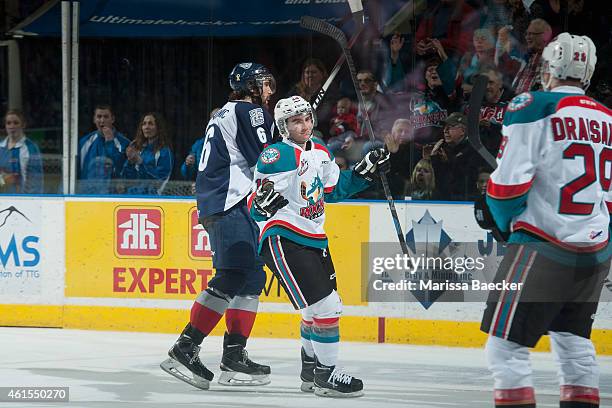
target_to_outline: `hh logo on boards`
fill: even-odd
[[[192,207],[189,212],[189,225],[190,231],[189,235],[190,239],[189,246],[189,255],[191,259],[212,258],[212,253],[209,235],[203,227],[198,221],[198,212],[196,207]]]
[[[163,253],[163,210],[159,207],[117,207],[115,211],[115,251],[117,256],[121,258],[140,258],[144,257],[159,258]]]

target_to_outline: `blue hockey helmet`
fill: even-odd
[[[260,95],[263,90],[264,82],[268,80],[271,91],[274,93],[276,88],[275,80],[273,76],[267,68],[261,64],[249,63],[239,63],[234,67],[229,76],[230,87],[235,91],[239,91],[244,90],[252,92],[255,87],[259,88]]]

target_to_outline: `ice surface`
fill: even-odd
[[[213,382],[209,391],[198,390],[163,372],[158,366],[177,336],[164,334],[0,327],[0,386],[70,386],[70,403],[0,403],[0,407],[127,407],[131,408],[152,407],[288,407],[295,408],[348,407],[352,408],[367,407],[462,407],[477,408],[492,407],[492,379],[486,369],[483,350],[456,348],[346,342],[341,344],[340,365],[364,381],[365,396],[357,399],[325,399],[300,392],[299,367],[299,340],[256,338],[249,340],[248,351],[252,360],[272,365],[272,384],[259,387],[225,387]],[[538,407],[558,407],[558,387],[556,381],[556,368],[549,353],[532,353]],[[601,368],[601,407],[612,406],[612,357],[598,357]],[[218,376],[222,338],[212,337],[204,340],[201,355],[202,361]]]

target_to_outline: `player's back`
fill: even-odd
[[[608,205],[612,205],[608,192],[612,175],[612,118],[608,108],[589,97],[577,92],[578,88],[568,87],[558,87],[552,92],[535,92],[531,94],[532,100],[523,102],[533,105],[518,108],[515,104],[508,121],[504,121],[504,134],[508,133],[512,137],[519,132],[531,140],[525,140],[527,147],[522,153],[531,156],[530,160],[535,166],[535,172],[527,199],[527,208],[513,220],[513,231],[523,230],[571,249],[592,251],[600,249],[607,243],[609,218]],[[515,171],[521,171],[520,165]]]
[[[531,174],[530,187],[527,197],[526,208],[512,220],[512,231],[523,231],[571,250],[582,252],[596,251],[606,246],[608,239],[609,212],[608,206],[612,207],[612,200],[608,192],[612,178],[612,118],[608,108],[582,93],[579,88],[563,86],[549,92],[537,92],[521,95],[514,100],[504,121],[504,144],[508,137],[521,139],[524,143],[523,149],[513,151],[512,155],[526,155],[526,157],[504,157],[517,165],[510,172]],[[505,155],[502,148],[499,155]]]
[[[204,145],[198,166],[198,174],[196,180],[196,194],[201,217],[225,211],[245,199],[252,187],[253,168],[264,146],[272,140],[273,119],[261,106],[246,101],[229,101],[212,117],[207,126],[204,138]]]

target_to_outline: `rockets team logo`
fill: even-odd
[[[520,110],[530,105],[533,100],[532,94],[528,92],[523,93],[513,98],[508,106],[508,111],[512,112]]]
[[[115,252],[118,257],[123,258],[159,258],[163,253],[163,212],[161,208],[157,207],[118,207],[115,211]]]
[[[305,181],[301,181],[300,190],[301,197],[309,204],[305,207],[300,208],[300,215],[305,218],[313,220],[312,219],[320,217],[324,211],[324,186],[321,179],[317,175],[309,185]]]
[[[271,164],[279,160],[280,157],[280,153],[278,149],[272,147],[265,150],[261,153],[261,161],[265,164]]]

